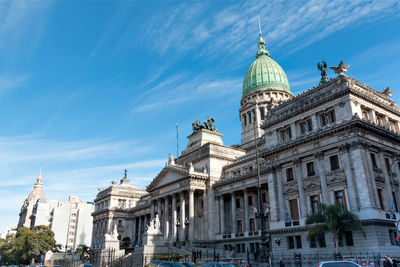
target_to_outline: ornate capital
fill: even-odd
[[[350,147],[350,144],[346,144],[348,143],[341,145],[339,147],[339,151],[341,152],[345,152],[349,151]]]

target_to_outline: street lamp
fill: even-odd
[[[176,235],[177,233],[177,239],[176,239],[178,243],[179,241],[179,230],[181,225],[179,220],[177,220],[176,225],[177,230]]]
[[[184,222],[185,226],[185,241],[189,240],[188,239],[188,233],[189,219],[186,217]]]

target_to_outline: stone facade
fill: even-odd
[[[271,239],[270,248],[274,255],[291,252],[314,253],[334,252],[333,238],[328,234],[321,240],[306,240],[309,227],[305,223],[307,216],[315,212],[320,203],[331,204],[342,202],[346,208],[360,217],[367,233],[366,239],[357,231],[346,233],[341,244],[347,253],[379,252],[383,254],[400,254],[400,248],[394,245],[395,217],[399,218],[400,164],[397,157],[400,151],[400,111],[397,105],[386,92],[377,91],[342,73],[336,77],[295,97],[289,91],[270,86],[274,81],[263,81],[266,87],[246,87],[246,93],[242,98],[239,114],[242,125],[242,145],[230,147],[223,145],[220,133],[204,130],[195,131],[189,138],[188,146],[176,160],[170,156],[166,165],[148,186],[145,191],[131,187],[128,192],[136,197],[134,206],[125,206],[117,210],[110,208],[104,213],[97,211],[93,214],[96,222],[101,213],[104,222],[101,234],[111,230],[117,219],[122,220],[123,230],[118,232],[122,237],[129,236],[134,246],[142,246],[142,235],[148,222],[158,214],[165,244],[185,249],[214,248],[220,253],[225,252],[242,258],[248,253],[257,255],[261,240],[260,223],[256,217],[259,200],[267,216],[266,223]],[[113,199],[112,192],[118,187],[114,185],[99,193],[95,201],[97,207],[106,196]],[[258,179],[258,169],[260,173],[261,195],[257,195]],[[258,147],[259,161],[256,161],[256,147]],[[259,85],[255,76],[254,84]]]

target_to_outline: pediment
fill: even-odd
[[[163,168],[161,172],[157,175],[146,189],[147,191],[151,191],[156,190],[156,189],[169,184],[180,181],[188,176],[189,173],[188,170],[182,167],[171,165],[167,165],[167,166]]]

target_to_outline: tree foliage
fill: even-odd
[[[308,216],[306,220],[306,225],[313,225],[308,234],[307,239],[309,240],[314,239],[318,239],[323,236],[326,232],[330,232],[332,234],[335,244],[336,252],[339,252],[339,243],[346,231],[360,230],[365,238],[366,236],[365,231],[360,220],[357,215],[351,212],[346,210],[342,203],[338,203],[333,205],[329,205],[321,204],[317,212],[312,215]]]
[[[89,247],[83,244],[81,244],[76,248],[75,253],[79,253],[80,255],[80,259],[83,261],[87,260],[88,258],[89,260],[90,254],[91,252]]]
[[[34,259],[40,258],[40,255],[44,255],[48,251],[54,248],[56,244],[53,231],[49,227],[45,226],[37,226],[32,229],[27,228],[23,227],[17,228],[17,234],[8,236],[4,242],[0,242],[0,255],[3,262],[18,264],[28,264]]]

